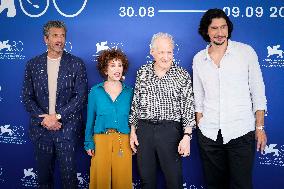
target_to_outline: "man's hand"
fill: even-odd
[[[139,144],[136,133],[136,130],[134,126],[131,126],[130,139],[130,145],[133,152],[136,153],[137,151],[137,147]]]
[[[267,137],[265,131],[261,129],[257,129],[256,127],[255,135],[257,143],[256,149],[257,151],[261,151],[261,154],[264,154],[264,150],[267,142]],[[263,127],[264,125],[264,119],[265,111],[263,110],[257,110],[255,114],[256,120],[255,124],[257,128],[258,127]]]
[[[52,130],[56,131],[60,129],[61,129],[62,123],[61,123],[57,121],[53,126],[54,127],[50,127],[50,130]]]
[[[263,130],[256,129],[255,133],[255,137],[257,142],[257,151],[260,151],[262,155],[263,153],[264,155],[264,150],[266,146],[267,141],[267,137],[265,131]]]
[[[52,115],[47,114],[43,114],[38,116],[44,119],[43,120],[41,123],[42,126],[49,130],[53,130],[55,131],[60,129],[62,125],[56,118],[55,114],[50,114]]]
[[[85,151],[87,152],[87,154],[92,157],[95,156],[95,151],[90,149]]]
[[[188,135],[184,135],[182,140],[180,142],[178,148],[178,153],[183,157],[189,156],[190,154],[190,137]]]

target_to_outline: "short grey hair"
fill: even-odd
[[[57,28],[63,28],[65,32],[65,34],[67,33],[67,29],[65,23],[62,21],[54,20],[50,20],[52,21],[49,21],[44,25],[43,30],[43,35],[47,37],[49,34],[49,29],[54,27]]]
[[[170,41],[174,49],[174,43],[173,36],[167,33],[160,32],[158,33],[157,33],[153,35],[151,40],[150,49],[156,48],[155,45],[155,41],[159,38],[168,38]]]

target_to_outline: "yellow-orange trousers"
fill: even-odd
[[[109,134],[94,134],[95,148],[95,156],[93,156],[91,160],[90,175],[90,180],[89,189],[132,189],[132,153],[129,142],[129,134],[120,134],[121,139],[119,142],[119,133],[111,133]],[[121,147],[122,152],[123,153],[119,152]]]

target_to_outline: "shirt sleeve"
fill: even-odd
[[[90,149],[94,150],[95,148],[94,139],[93,141],[94,129],[94,125],[96,113],[96,106],[95,95],[95,91],[96,90],[92,89],[88,96],[87,114],[87,120],[85,132],[85,139],[84,146],[85,150],[89,150]]]
[[[194,94],[195,108],[195,112],[202,113],[203,113],[203,109],[204,93],[205,93],[203,87],[198,71],[197,67],[196,63],[197,64],[196,60],[194,58],[193,63],[193,90]]]
[[[190,75],[186,72],[185,77],[185,79],[183,83],[181,95],[181,110],[182,116],[181,114],[183,128],[190,127],[195,127],[196,123],[195,122],[195,118],[194,103],[194,99],[193,95],[192,84]]]
[[[249,61],[249,86],[253,104],[253,111],[255,112],[258,110],[263,110],[267,111],[267,106],[266,104],[267,102],[265,94],[265,86],[263,80],[262,73],[259,64],[257,55],[255,51],[251,48],[249,52],[250,52]]]
[[[129,125],[131,126],[135,126],[133,127],[137,128],[138,119],[139,103],[139,98],[140,82],[140,75],[138,71],[137,73],[135,85],[133,98],[132,102],[131,107],[129,118]]]

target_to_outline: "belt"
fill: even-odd
[[[117,133],[121,133],[119,132],[115,129],[107,129],[105,133],[106,134]]]
[[[170,120],[166,120],[152,119],[140,119],[139,121],[146,123],[155,125],[162,124],[171,124],[175,123],[179,124],[181,122]]]

